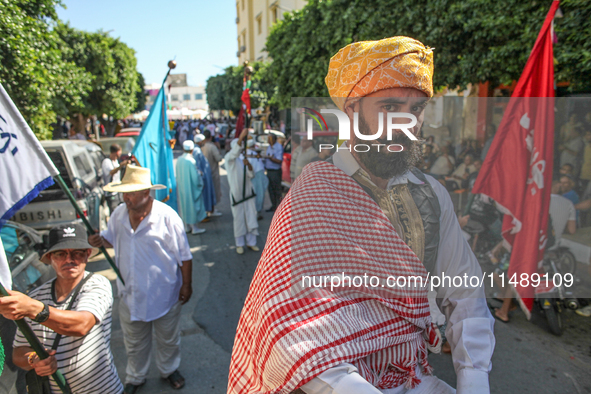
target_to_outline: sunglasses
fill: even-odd
[[[52,253],[51,256],[54,261],[60,263],[65,261],[69,254],[73,260],[79,262],[83,261],[88,257],[87,249],[78,249],[76,250],[60,250]]]

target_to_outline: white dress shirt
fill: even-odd
[[[488,374],[491,369],[491,359],[495,345],[494,330],[494,320],[489,311],[483,288],[458,288],[453,286],[436,288],[438,306],[447,319],[446,336],[452,348],[453,362],[457,377],[457,393],[485,394],[490,392]],[[433,188],[441,206],[439,248],[434,270],[434,275],[461,276],[468,275],[482,277],[482,272],[476,258],[462,234],[449,193],[441,184],[432,177],[427,175],[427,179]],[[347,381],[352,380],[359,384],[358,378],[351,376],[357,373],[351,370],[352,365],[345,363],[327,370],[301,388],[308,394],[325,392],[326,384],[333,389]],[[360,167],[356,160],[348,150],[341,147],[333,156],[333,161],[336,166],[351,177]],[[405,174],[391,179],[386,187],[411,182],[417,184],[423,183],[409,171]],[[404,386],[389,390],[384,390],[385,393],[405,393]],[[371,386],[365,390],[357,389],[357,393],[374,393]]]
[[[102,231],[101,235],[114,247],[117,265],[126,284],[117,281],[119,296],[129,308],[132,321],[153,321],[164,315],[177,303],[182,282],[181,266],[183,261],[191,260],[192,256],[182,220],[176,212],[164,203],[154,200],[151,211],[140,223],[135,231],[131,227],[127,206],[123,203],[115,209],[109,221],[107,230]]]

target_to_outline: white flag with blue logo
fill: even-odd
[[[0,283],[7,289],[12,289],[12,282],[11,273],[9,268],[6,254],[1,239],[0,240]]]
[[[32,131],[0,83],[0,229],[6,220],[10,219],[15,213],[32,200],[44,189],[54,184],[52,177],[60,174],[57,170]]]

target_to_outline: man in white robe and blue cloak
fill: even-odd
[[[214,212],[214,208],[217,202],[216,198],[211,169],[209,163],[201,151],[200,145],[204,142],[205,138],[203,134],[197,134],[194,139],[196,145],[192,154],[197,164],[198,170],[201,172],[204,183],[203,198],[205,209],[210,214]]]
[[[255,251],[260,250],[256,244],[258,233],[258,229],[257,214],[253,186],[251,180],[254,176],[252,168],[248,168],[240,158],[242,152],[244,148],[245,140],[248,134],[248,129],[244,128],[238,139],[234,139],[231,143],[231,148],[225,157],[225,166],[227,173],[227,178],[230,189],[230,199],[233,218],[233,222],[236,245],[236,250],[238,254],[243,254],[245,246]],[[244,172],[246,168],[246,177]]]
[[[199,234],[205,232],[205,229],[200,229],[198,225],[206,216],[206,212],[203,201],[203,190],[204,184],[201,176],[198,171],[196,162],[192,155],[194,144],[192,140],[188,140],[183,143],[184,154],[177,159],[176,168],[176,174],[180,215],[186,225],[190,226],[192,234]]]

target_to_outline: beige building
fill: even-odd
[[[208,110],[207,100],[205,90],[205,86],[189,86],[187,82],[187,74],[170,74],[165,84],[167,97],[167,102],[172,108],[177,109],[186,108],[192,110]],[[144,87],[148,94],[146,100],[146,109],[150,109],[155,100],[161,85],[159,84],[151,84]]]
[[[266,39],[274,23],[283,19],[283,13],[298,10],[306,6],[307,0],[236,0],[236,6],[237,42],[238,50],[237,52],[238,62],[241,66],[246,59],[250,62],[267,60],[268,54],[262,49],[265,47]]]

